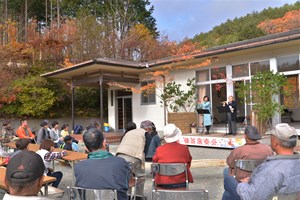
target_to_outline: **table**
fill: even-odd
[[[2,189],[8,191],[8,189],[5,183],[5,179],[6,169],[5,167],[0,167],[0,189]],[[43,182],[43,186],[45,186],[45,196],[48,196],[48,184],[53,182],[57,180],[56,179],[55,177],[45,176],[44,177]]]
[[[31,144],[31,142],[28,146],[28,150],[33,151],[35,152],[39,150],[40,145],[38,144]],[[3,146],[4,146],[11,149],[16,149],[16,146],[15,141],[12,141],[8,143],[4,143]]]
[[[59,152],[64,151],[68,154],[65,156],[61,158],[66,161],[67,161],[71,164],[72,172],[72,185],[75,186],[75,182],[74,177],[75,177],[74,166],[77,161],[83,160],[87,159],[87,154],[82,152],[77,152],[65,150],[58,148],[54,148],[54,152]],[[39,150],[40,145],[38,144],[29,144],[28,149],[28,150],[33,151],[35,152]],[[15,142],[13,141],[10,142],[5,144],[6,147],[14,149],[16,148]],[[53,165],[54,167],[54,164]]]
[[[82,160],[88,159],[87,158],[87,154],[82,152],[77,152],[65,150],[57,148],[56,149],[55,147],[54,152],[59,152],[64,151],[68,154],[66,156],[62,157],[63,160],[68,161],[70,162],[72,170],[72,185],[75,186],[75,181],[74,179],[75,175],[74,166],[75,162]]]

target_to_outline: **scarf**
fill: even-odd
[[[111,157],[114,157],[112,156],[114,155],[109,152],[101,150],[93,152],[91,152],[88,154],[88,158],[91,159],[103,159]]]

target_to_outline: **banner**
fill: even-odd
[[[218,137],[214,137],[196,136],[185,136],[183,135],[180,140],[180,142],[181,144],[197,146],[202,146],[224,148],[233,148],[231,149],[244,145],[245,143],[245,139],[243,138],[234,138]]]

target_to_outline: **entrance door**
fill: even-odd
[[[226,120],[226,114],[224,113],[219,113],[218,111],[218,107],[223,106],[222,102],[225,101],[227,101],[227,94],[226,87],[226,83],[215,83],[217,84],[212,84],[212,93],[211,91],[212,97],[212,110],[214,118],[214,125],[227,123]]]
[[[235,100],[237,104],[237,122],[240,122],[246,125],[246,124],[250,124],[251,106],[249,102],[249,104],[245,103],[245,100],[240,98],[239,98],[238,94],[236,90],[237,89],[239,88],[239,85],[244,84],[249,84],[249,80],[245,80],[241,81],[235,81],[234,88],[235,96]],[[249,95],[247,98],[248,99],[250,99]]]
[[[121,131],[126,129],[128,122],[131,122],[132,120],[132,100],[131,96],[125,96],[121,97],[117,97],[117,103],[118,115],[117,119],[118,129],[119,130]]]

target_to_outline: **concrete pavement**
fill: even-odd
[[[191,172],[192,172],[194,179],[194,183],[190,184],[190,189],[201,189],[199,188],[208,189],[209,193],[210,200],[220,200],[223,192],[223,177],[224,161],[229,154],[231,150],[227,149],[206,148],[198,147],[189,147],[192,156],[194,161],[192,164]],[[55,170],[59,170],[63,172],[64,176],[59,187],[60,189],[65,190],[65,194],[62,199],[67,200],[67,195],[66,190],[67,186],[71,185],[71,167],[68,165],[62,165],[55,161]],[[146,163],[146,181],[145,186],[144,193],[147,199],[151,199],[151,186],[152,182],[150,172],[150,163]],[[110,145],[110,151],[114,153],[118,145]],[[217,167],[212,167],[215,165]]]

